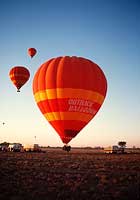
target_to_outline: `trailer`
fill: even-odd
[[[111,153],[115,154],[120,152],[120,150],[118,146],[114,145],[114,146],[105,147],[104,149],[104,153]]]
[[[23,151],[23,147],[22,144],[18,143],[12,143],[14,144],[9,144],[8,149],[9,151],[16,152],[22,152]]]
[[[32,145],[24,145],[24,152],[42,152],[41,147],[40,148],[39,144],[34,144]]]

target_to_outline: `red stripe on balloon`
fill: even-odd
[[[42,101],[37,104],[40,109],[42,113],[43,114],[51,112],[62,112],[69,111],[70,107],[69,103],[68,105],[68,100],[70,100],[66,98],[64,99],[58,99],[46,100]],[[93,103],[92,107],[90,108],[96,111],[96,113],[99,109],[101,105],[97,103]],[[77,105],[76,104],[77,108],[79,106],[84,108],[85,107],[87,106]]]
[[[63,132],[64,130],[71,129],[79,131],[87,124],[86,122],[75,120],[58,120],[54,121],[50,121],[49,123],[54,127],[60,127],[59,130],[59,131]]]

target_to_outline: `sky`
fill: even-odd
[[[117,145],[119,141],[126,141],[128,147],[140,147],[140,22],[140,0],[88,0],[35,0],[0,0],[0,142],[18,142],[25,144],[37,143],[43,146],[64,146],[58,135],[41,113],[36,104],[33,96],[32,87],[33,78],[38,68],[46,61],[52,58],[60,56],[78,56],[87,58],[98,64],[104,72],[106,76],[108,84],[107,96],[102,106],[97,114],[89,123],[70,143],[71,146],[77,146],[81,147],[90,146],[104,146]],[[24,66],[28,68],[31,76],[28,82],[21,88],[21,92],[17,93],[15,87],[10,80],[9,75],[9,70],[15,66]],[[37,49],[37,54],[31,60],[27,53],[28,47],[33,47]]]

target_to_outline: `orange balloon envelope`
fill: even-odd
[[[61,138],[62,142],[66,144],[80,132],[96,114],[100,108],[105,98],[107,90],[107,82],[105,76],[103,72],[98,65],[91,61],[87,59],[80,57],[74,57],[65,56],[61,57],[54,58],[42,64],[36,73],[34,77],[33,84],[33,91],[35,99],[40,110],[45,117],[57,132]]]
[[[30,73],[28,69],[22,66],[16,66],[12,68],[9,73],[10,78],[13,83],[16,87],[17,88],[17,92],[20,92],[20,88],[27,82],[30,76]]]
[[[32,58],[37,52],[38,51],[34,48],[29,48],[28,51],[29,56]]]

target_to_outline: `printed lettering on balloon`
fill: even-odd
[[[72,112],[80,112],[90,114],[95,115],[96,111],[93,107],[94,102],[89,100],[79,99],[69,99],[68,102],[69,108],[68,110]]]

